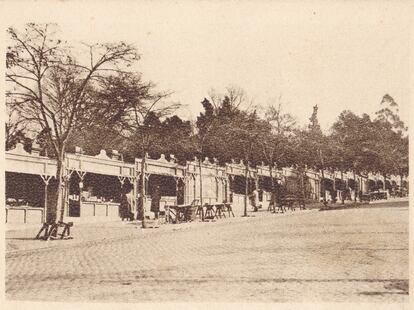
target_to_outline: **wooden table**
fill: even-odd
[[[229,217],[231,216],[235,217],[230,203],[217,203],[215,204],[204,204],[204,206],[190,204],[190,205],[165,205],[166,215],[166,221],[170,223],[178,223],[190,221],[194,219],[194,217],[199,216],[202,218],[212,219],[217,218],[226,217],[226,211]]]
[[[179,223],[184,222],[191,221],[195,215],[196,211],[198,208],[198,206],[192,205],[166,205],[165,208],[166,210],[167,222],[174,223],[172,222]],[[176,220],[172,220],[171,214],[174,215],[175,219]]]
[[[214,204],[207,204],[205,205],[206,209],[205,216],[207,218],[217,218],[217,219],[222,217],[226,218],[226,213],[227,211],[230,218],[231,214],[234,218],[234,214],[230,203],[216,203]]]
[[[288,196],[284,198],[281,201],[282,208],[285,206],[292,211],[295,211],[296,209],[294,205],[296,202],[300,210],[305,209],[304,204],[304,200],[301,198],[296,197],[292,196]],[[284,208],[284,211],[286,211],[286,208]]]

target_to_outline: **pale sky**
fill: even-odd
[[[11,25],[32,20],[39,21],[57,22],[61,27],[64,39],[90,42],[110,42],[123,40],[136,45],[142,57],[136,68],[144,77],[157,83],[160,90],[171,90],[175,92],[171,99],[185,105],[178,114],[185,118],[194,119],[201,110],[201,102],[211,87],[221,91],[230,84],[243,88],[256,104],[265,104],[282,94],[286,112],[292,113],[302,125],[307,123],[315,104],[319,105],[319,119],[323,128],[330,126],[342,110],[349,109],[359,114],[364,113],[373,114],[378,108],[383,95],[388,92],[400,106],[402,119],[408,124],[409,95],[410,15],[407,8],[407,2],[369,1],[306,2],[230,1],[223,4],[215,1],[180,1],[174,4],[168,2],[128,1],[85,2],[67,1],[58,3],[37,1],[34,5],[6,3],[9,10],[7,23]]]

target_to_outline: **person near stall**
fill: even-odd
[[[251,195],[251,203],[253,207],[253,212],[257,212],[260,207],[261,209],[261,206],[259,200],[259,193],[257,189],[254,189]]]
[[[150,211],[154,213],[155,219],[158,219],[159,215],[160,207],[161,194],[160,193],[160,187],[161,186],[157,185],[152,195],[151,196],[151,207]]]
[[[121,194],[120,211],[120,216],[123,222],[125,220],[133,221],[134,217],[133,208],[133,199],[132,194],[130,189],[127,191],[123,191],[122,196]]]

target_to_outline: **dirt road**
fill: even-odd
[[[21,245],[24,239],[17,236],[25,232],[12,232],[7,234],[6,275],[6,297],[11,300],[86,301],[140,302],[147,301],[200,301],[310,302],[314,301],[353,302],[397,302],[408,301],[408,202],[402,205],[322,212],[314,211],[281,215],[267,214],[263,216],[198,224],[148,231],[139,229],[132,225],[117,223],[108,223],[97,226],[104,238],[69,241],[54,241],[54,246],[39,248],[40,241],[30,242],[25,250]]]

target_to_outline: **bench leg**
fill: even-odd
[[[36,236],[35,239],[40,239],[42,238],[41,235],[43,231],[45,232],[44,235],[43,239],[46,239],[48,235],[48,231],[49,225],[50,224],[44,223],[42,227]]]
[[[58,228],[57,224],[52,224],[48,233],[46,240],[47,241],[51,239],[56,239],[57,237]]]

